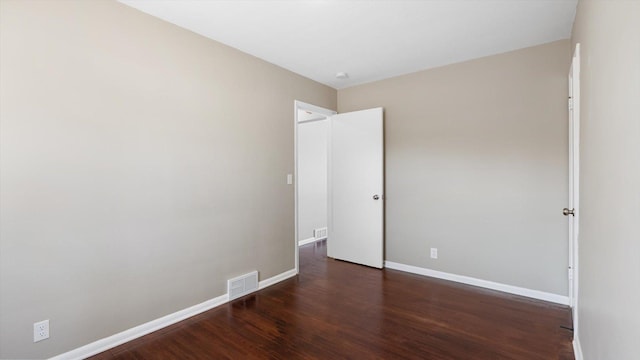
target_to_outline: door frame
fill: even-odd
[[[298,113],[299,110],[308,111],[321,114],[329,117],[338,113],[335,111],[331,110],[297,100],[294,100],[294,174],[293,178],[294,190],[294,238],[295,270],[297,275],[299,272],[299,255],[298,232],[299,231],[298,224],[299,219],[298,214],[299,209],[298,202],[299,200],[298,167],[298,124],[299,126]]]
[[[569,208],[574,209],[574,213],[569,219],[569,300],[572,311],[574,338],[577,338],[578,320],[579,254],[579,192],[580,162],[580,44],[576,43],[571,65],[568,76],[569,114],[569,201]]]

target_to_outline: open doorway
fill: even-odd
[[[313,243],[326,238],[326,255],[332,258],[381,269],[384,265],[384,143],[383,108],[374,108],[338,114],[330,110],[296,101],[295,107],[295,267],[299,274],[299,243]]]
[[[326,116],[303,110],[299,110],[298,119],[298,227],[298,242],[299,246],[327,238],[327,144],[328,121]]]
[[[328,145],[329,117],[337,112],[295,100],[295,142],[295,172],[294,176],[295,192],[295,270],[299,272],[299,246],[310,244],[326,240],[328,234],[327,215],[328,197],[327,193],[328,183],[328,167],[327,163]]]

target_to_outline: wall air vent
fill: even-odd
[[[327,228],[325,227],[323,228],[319,228],[314,230],[314,236],[315,240],[319,240],[327,238]]]
[[[247,274],[228,280],[227,285],[227,291],[230,301],[238,298],[258,290],[258,272],[254,271]]]

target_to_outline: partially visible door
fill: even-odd
[[[329,257],[377,268],[383,268],[383,214],[384,210],[383,183],[384,174],[383,123],[383,108],[365,110],[334,115],[330,119],[330,127],[328,169],[328,183],[329,201],[327,253]]]
[[[569,113],[569,192],[568,207],[563,210],[564,215],[568,216],[569,226],[569,294],[570,304],[574,321],[574,329],[577,329],[578,265],[578,247],[579,225],[579,171],[580,109],[580,47],[577,43],[569,74],[569,99],[568,103]]]

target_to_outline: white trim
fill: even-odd
[[[569,266],[572,270],[572,279],[569,279],[569,299],[572,310],[572,314],[574,334],[574,338],[578,338],[579,332],[579,242],[580,218],[580,205],[579,201],[580,195],[580,67],[581,63],[580,56],[580,44],[576,43],[569,74],[569,96],[571,97],[572,105],[569,111],[569,158],[570,162],[569,171],[569,207],[574,209],[574,215],[569,217]]]
[[[304,124],[314,122],[323,121],[327,120],[327,116],[323,116],[323,117],[309,119],[305,120],[300,120],[296,122],[299,124]]]
[[[296,275],[299,271],[299,259],[298,224],[298,212],[299,208],[298,203],[298,123],[299,125],[298,116],[298,110],[304,110],[313,112],[328,116],[336,114],[338,112],[303,102],[298,100],[294,100],[294,260]]]
[[[572,343],[574,352],[574,356],[575,360],[582,360],[584,359],[582,351],[580,342],[578,337],[576,336],[575,335]]]
[[[311,237],[306,239],[298,241],[298,246],[301,246],[316,242],[316,241],[320,241],[326,239],[326,237],[318,239],[315,238],[315,237]]]
[[[295,276],[297,275],[297,273],[296,269],[292,269],[259,282],[258,290],[259,289],[260,290],[280,282]]]
[[[228,293],[217,297],[151,321],[80,347],[65,353],[50,358],[50,360],[78,360],[87,358],[143,336],[171,325],[209,310],[229,302]],[[259,282],[259,290],[280,282],[296,275],[296,269],[292,269]]]
[[[206,311],[228,302],[228,295],[225,294],[188,308],[173,313],[132,328],[108,337],[99,340],[68,352],[61,354],[51,358],[52,360],[83,359],[97,354],[150,333],[171,325],[188,318]]]
[[[560,295],[509,285],[480,279],[459,275],[419,267],[392,262],[385,260],[385,267],[392,269],[452,281],[480,287],[533,298],[565,305],[569,305],[569,300],[567,296]]]
[[[300,109],[301,110],[305,110],[324,115],[329,116],[331,116],[337,114],[337,112],[332,110],[327,109],[322,107],[307,103],[298,100],[294,100],[294,104],[296,108],[296,110]]]

